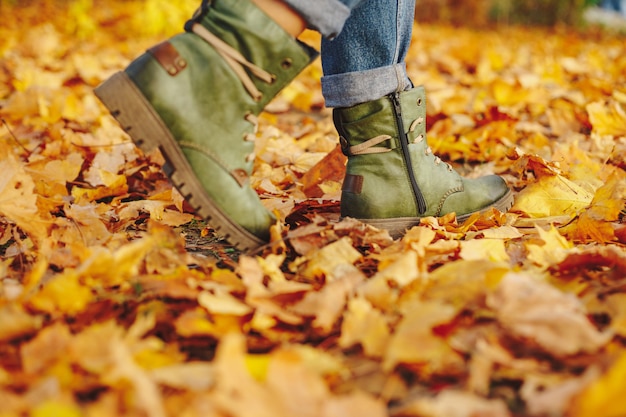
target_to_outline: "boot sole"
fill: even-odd
[[[395,239],[402,237],[410,227],[419,225],[421,218],[417,217],[403,217],[401,218],[379,219],[356,219],[358,220],[375,227],[379,229],[383,229],[388,230],[392,238]],[[494,208],[504,213],[508,211],[514,204],[514,199],[512,191],[510,189],[504,196],[492,204],[478,211],[457,216],[457,221],[461,223],[468,219],[473,214],[485,212]]]
[[[173,185],[193,208],[198,215],[202,217],[221,235],[236,248],[244,252],[256,249],[266,243],[230,219],[213,201],[207,194],[169,130],[154,109],[128,75],[124,71],[118,72],[94,89],[94,94],[100,99],[120,125],[130,136],[136,145],[146,154],[158,148],[166,161],[163,168]]]

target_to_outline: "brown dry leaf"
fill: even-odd
[[[427,112],[429,142],[434,151],[469,177],[495,173],[503,176],[519,198],[514,212],[476,214],[460,225],[454,215],[424,219],[399,241],[354,219],[341,219],[339,199],[345,158],[340,152],[330,110],[324,107],[320,89],[322,65],[317,59],[261,114],[251,184],[279,220],[272,229],[272,243],[251,255],[241,254],[217,237],[209,249],[193,245],[172,228],[195,219],[161,170],[164,160],[158,152],[143,155],[93,94],[93,87],[153,45],[178,32],[195,9],[197,0],[71,0],[64,9],[58,0],[36,2],[0,2],[0,115],[5,122],[0,128],[0,295],[0,399],[6,416],[162,416],[211,417],[312,415],[316,417],[444,415],[459,416],[624,414],[620,401],[626,321],[624,284],[624,175],[626,45],[621,37],[601,31],[549,30],[519,26],[474,30],[461,26],[417,24],[406,62],[412,81],[428,89]],[[454,8],[455,18],[488,8],[471,2]],[[319,48],[322,38],[309,30],[300,39]],[[213,238],[210,221],[202,237]],[[524,278],[522,284],[509,278],[514,272]]]
[[[361,286],[360,291],[364,297],[376,307],[384,311],[392,311],[396,308],[395,304],[399,297],[399,289],[413,282],[419,282],[422,275],[419,270],[419,258],[417,253],[412,250],[408,250],[399,254],[394,252],[390,259],[385,258],[380,264],[380,270],[372,277]]]
[[[560,378],[557,376],[555,381],[551,381],[547,378],[530,377],[526,379],[524,385],[520,390],[522,397],[526,403],[528,408],[528,412],[533,415],[561,415],[575,403],[574,399],[578,395],[599,377],[600,373],[598,367],[592,366],[580,377],[571,377],[570,374]]]
[[[0,307],[0,341],[9,341],[16,338],[27,336],[34,333],[41,328],[43,321],[43,317],[30,314],[20,305],[15,303],[6,303]]]
[[[400,407],[392,413],[393,416],[402,417],[438,417],[442,416],[451,417],[472,417],[476,416],[487,417],[509,417],[512,415],[503,401],[498,399],[492,400],[483,398],[470,393],[448,389],[443,391],[435,396],[419,398],[411,401],[407,404]]]
[[[363,256],[353,247],[351,239],[347,237],[343,237],[337,241],[330,244],[308,255],[306,264],[301,273],[303,277],[312,279],[317,277],[324,276],[329,280],[333,279],[334,270],[336,267],[346,263],[352,264]]]
[[[198,304],[206,309],[211,313],[218,315],[223,315],[242,316],[252,313],[252,308],[231,295],[225,292],[214,294],[207,291],[203,291],[198,296]]]
[[[131,403],[132,407],[143,411],[149,417],[166,417],[167,415],[164,405],[161,391],[158,386],[156,381],[147,371],[140,367],[134,359],[129,347],[120,339],[114,339],[107,342],[112,362],[112,369],[106,374],[105,379],[108,383],[113,384],[130,385],[130,389]]]
[[[573,248],[573,244],[560,234],[558,230],[553,225],[547,231],[536,225],[536,229],[543,244],[527,243],[526,247],[528,251],[528,260],[544,268],[557,264],[562,261]]]
[[[311,198],[322,197],[325,193],[323,187],[325,182],[332,181],[338,182],[342,181],[345,174],[345,166],[347,159],[342,153],[340,146],[336,146],[334,150],[330,152],[320,161],[306,172],[301,179],[304,193],[307,197]]]
[[[188,362],[155,368],[150,371],[150,378],[154,379],[158,384],[177,389],[189,389],[193,391],[205,391],[215,384],[213,365],[211,363],[199,362]]]
[[[232,416],[277,417],[295,415],[317,417],[340,417],[344,411],[348,415],[359,415],[360,411],[374,417],[386,415],[384,407],[380,401],[361,393],[356,393],[343,396],[335,396],[329,391],[318,370],[314,372],[306,362],[306,356],[302,356],[297,350],[285,348],[273,353],[268,359],[267,368],[260,381],[254,378],[248,369],[246,360],[245,341],[242,335],[230,334],[222,338],[216,355],[215,366],[216,385],[210,397],[218,409]]]
[[[382,357],[386,350],[391,334],[389,324],[383,313],[372,306],[370,302],[363,298],[358,297],[350,300],[342,324],[339,345],[343,348],[349,348],[357,344],[361,345],[366,355],[372,357]]]
[[[594,353],[607,344],[612,337],[610,332],[600,332],[588,319],[582,304],[574,295],[564,293],[528,274],[520,273],[509,273],[502,280],[494,292],[487,297],[487,305],[495,311],[497,320],[512,336],[536,345],[552,355],[558,357],[582,353]]]
[[[69,328],[65,325],[60,323],[45,328],[37,334],[35,338],[23,345],[20,351],[23,370],[27,373],[32,374],[36,374],[52,367],[56,361],[64,359],[71,341],[71,336]]]
[[[78,240],[82,241],[85,246],[90,247],[96,247],[100,245],[104,245],[112,236],[106,226],[105,220],[99,211],[100,207],[95,204],[87,204],[83,205],[73,204],[65,207],[66,218],[70,220],[65,235],[61,238],[67,243]],[[61,223],[60,220],[57,224]]]
[[[320,330],[324,335],[331,331],[343,312],[350,296],[355,292],[358,285],[365,281],[366,278],[363,273],[351,264],[339,265],[334,271],[335,275],[333,280],[325,285],[320,291],[310,291],[306,293],[300,302],[288,307],[288,310],[304,316],[314,317],[313,322],[313,327]]]
[[[455,318],[457,311],[454,307],[440,302],[429,301],[427,302],[413,302],[408,305],[403,306],[403,316],[391,338],[383,359],[382,367],[386,370],[392,370],[399,365],[405,365],[418,368],[423,375],[429,375],[435,373],[454,374],[460,371],[465,367],[465,363],[461,356],[451,348],[446,339],[435,333],[434,328],[438,326],[450,324]]]

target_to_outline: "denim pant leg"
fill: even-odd
[[[342,30],[335,39],[322,38],[322,61],[324,76],[322,80],[322,90],[327,107],[346,107],[380,98],[388,94],[409,89],[413,86],[406,72],[405,58],[411,39],[414,18],[415,0],[364,0],[353,9],[351,15],[346,21]]]
[[[322,44],[322,61],[324,73],[322,80],[322,90],[327,107],[346,107],[380,98],[395,91],[401,91],[411,88],[412,84],[406,73],[405,57],[410,43],[414,16],[415,0],[284,0],[304,18],[310,28],[317,30],[323,35]]]

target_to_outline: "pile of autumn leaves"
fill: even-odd
[[[86,1],[70,2],[75,27],[67,28],[53,1],[31,8],[1,10],[16,15],[14,23],[0,29],[0,113],[4,121],[0,131],[0,398],[2,416],[353,416],[550,416],[625,415],[623,375],[626,371],[626,229],[623,223],[626,180],[626,43],[619,36],[513,28],[482,32],[434,26],[418,26],[406,65],[414,81],[427,87],[429,142],[436,152],[471,177],[493,171],[505,177],[516,192],[516,205],[510,213],[489,212],[458,225],[453,216],[426,219],[395,242],[384,233],[349,219],[339,221],[337,211],[341,174],[332,125],[319,95],[319,64],[312,66],[277,99],[261,120],[253,185],[281,220],[273,230],[274,242],[256,252],[219,260],[210,254],[228,252],[190,212],[161,172],[159,154],[141,155],[95,99],[90,89],[160,37],[151,36],[174,15],[154,11],[186,3],[153,0],[94,8]],[[152,11],[150,31],[129,34],[126,27],[141,28],[132,10],[142,6]],[[316,171],[322,158],[336,170]]]

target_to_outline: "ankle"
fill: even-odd
[[[263,11],[289,34],[295,37],[299,36],[306,29],[306,23],[301,16],[282,0],[251,0],[257,7]]]

